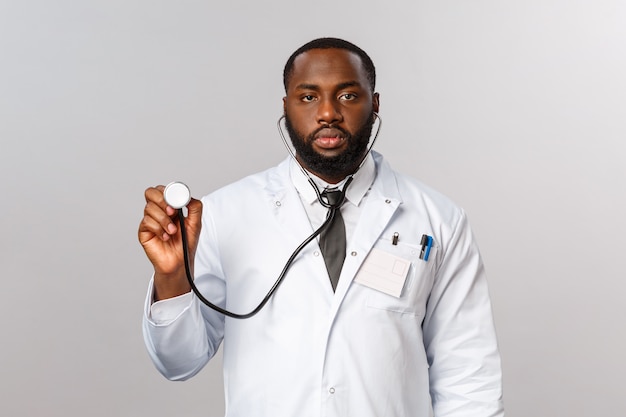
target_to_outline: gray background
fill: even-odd
[[[624,139],[626,135],[626,2],[615,0],[445,1],[298,1],[28,0],[0,0],[0,123],[2,319],[0,351],[0,415],[9,416],[220,416],[223,412],[220,359],[214,361],[197,377],[186,383],[167,382],[154,370],[143,347],[140,324],[145,289],[151,270],[136,239],[145,187],[179,178],[187,182],[198,197],[243,176],[275,164],[286,157],[274,125],[282,110],[281,68],[291,51],[317,36],[342,36],[365,48],[377,64],[384,128],[377,147],[395,167],[443,191],[468,211],[487,265],[504,368],[504,392],[508,416],[626,416],[626,333],[624,305],[626,254]]]

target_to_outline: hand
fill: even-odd
[[[160,186],[148,188],[145,192],[146,205],[144,209],[144,216],[139,226],[138,238],[155,270],[154,283],[155,301],[180,295],[190,291],[190,287],[185,274],[184,257],[181,236],[177,211],[165,203],[163,195],[164,186]],[[185,221],[188,243],[190,267],[193,272],[193,262],[198,243],[201,226],[202,203],[198,200],[192,198],[187,206],[188,214]]]

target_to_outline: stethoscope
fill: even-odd
[[[281,138],[290,155],[304,174],[315,191],[318,200],[323,207],[328,208],[328,213],[324,222],[293,251],[275,282],[258,306],[248,313],[240,314],[229,311],[214,304],[204,297],[195,284],[191,273],[188,250],[188,242],[183,209],[191,201],[191,194],[189,189],[183,182],[173,182],[167,185],[164,190],[164,199],[169,206],[176,209],[180,227],[186,277],[192,290],[201,302],[210,308],[226,316],[237,319],[245,319],[256,315],[268,302],[283,281],[287,272],[298,255],[308,244],[319,236],[322,232],[333,220],[337,211],[341,206],[345,198],[346,192],[354,177],[364,164],[379,135],[382,121],[378,114],[374,113],[377,123],[377,129],[365,154],[355,172],[346,178],[337,203],[331,204],[324,199],[320,190],[310,175],[297,160],[294,152],[289,145],[283,132],[284,115],[279,118],[277,125]]]

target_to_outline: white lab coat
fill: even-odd
[[[483,265],[464,212],[442,195],[409,178],[392,171],[379,154],[374,154],[378,172],[352,238],[336,292],[332,291],[320,249],[314,241],[297,257],[281,287],[260,314],[246,320],[228,319],[206,308],[192,295],[182,296],[172,318],[158,323],[150,318],[151,289],[147,297],[144,330],[146,344],[157,369],[170,379],[186,379],[197,373],[224,342],[224,375],[227,417],[429,417],[485,417],[502,416],[500,363]],[[202,234],[196,257],[195,270],[197,286],[208,298],[234,312],[246,313],[256,307],[273,283],[293,250],[313,231],[290,177],[288,159],[277,167],[246,178],[204,198]],[[355,275],[373,247],[412,261],[410,271],[399,299],[352,281]],[[427,262],[418,258],[422,234],[433,236],[435,244]],[[397,245],[391,244],[394,231],[400,235]]]

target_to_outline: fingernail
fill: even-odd
[[[170,234],[174,234],[176,232],[176,228],[174,224],[170,223],[168,226],[168,231]]]

